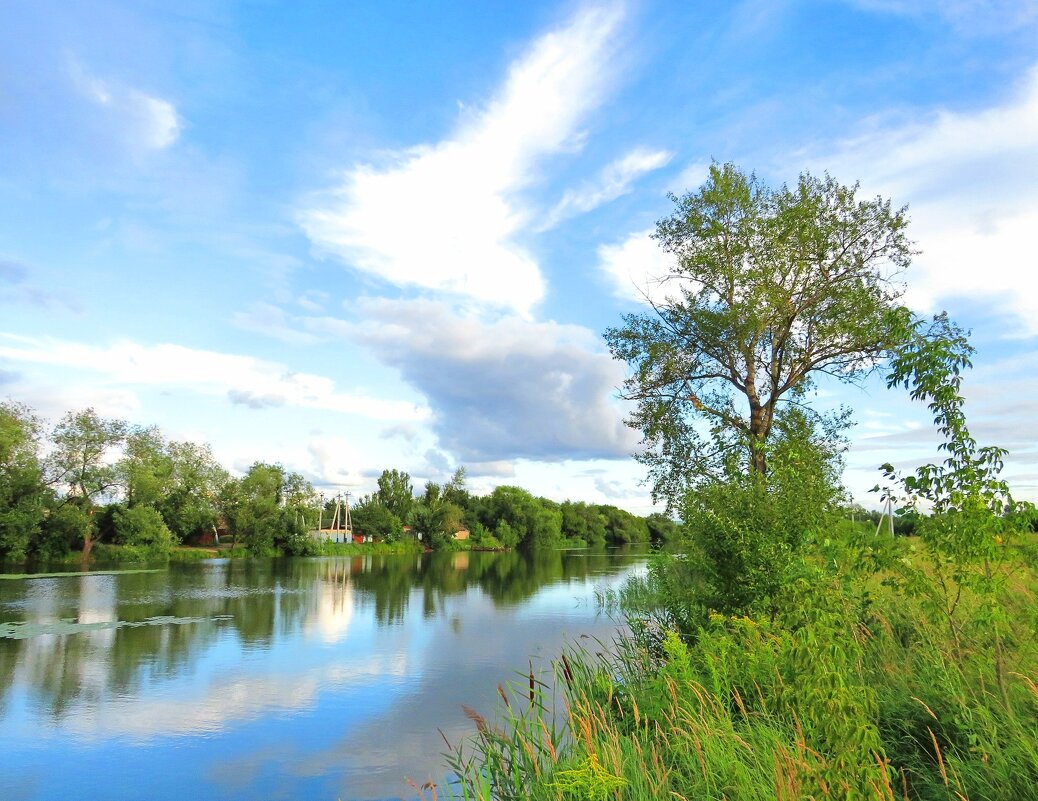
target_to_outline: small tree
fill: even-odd
[[[920,517],[916,526],[932,560],[928,571],[911,576],[908,589],[919,593],[928,601],[932,612],[945,620],[959,657],[961,624],[958,618],[964,587],[977,592],[982,601],[977,610],[985,630],[993,634],[996,680],[1006,699],[1006,671],[1001,650],[1005,616],[998,599],[1002,576],[1000,571],[1011,536],[1030,526],[1032,505],[1014,501],[1007,483],[1000,476],[1007,450],[996,446],[980,446],[969,431],[965,411],[965,400],[961,392],[964,373],[971,365],[973,350],[967,335],[942,313],[929,322],[915,320],[908,342],[894,358],[887,385],[906,387],[914,400],[925,401],[944,440],[938,447],[947,455],[942,464],[926,464],[907,476],[898,473],[890,463],[882,466],[885,478],[894,483],[888,494],[899,494],[905,505],[900,512],[929,507],[930,515]]]
[[[170,492],[173,466],[165,440],[157,427],[152,426],[145,428],[135,428],[129,431],[126,437],[123,457],[116,465],[117,475],[125,493],[126,503],[129,507],[140,505],[157,507]]]
[[[403,524],[400,519],[381,503],[373,498],[365,497],[351,509],[351,518],[354,529],[366,535],[371,535],[388,542],[397,541],[402,535]]]
[[[219,514],[219,501],[224,486],[230,479],[225,469],[217,463],[208,445],[201,445],[191,442],[170,442],[167,449],[172,467],[169,493],[159,505],[168,526],[182,540],[187,541],[213,531]]]
[[[373,497],[398,518],[403,521],[409,521],[414,500],[411,479],[408,473],[394,469],[383,471],[377,481],[377,489]]]
[[[646,451],[637,458],[649,466],[654,498],[676,508],[688,484],[704,476],[719,476],[732,449],[741,451],[746,469],[767,475],[767,448],[781,404],[798,398],[818,373],[853,382],[872,368],[902,332],[907,313],[898,303],[903,289],[892,278],[910,262],[911,244],[906,236],[907,216],[884,199],[858,200],[855,191],[826,175],[822,180],[803,173],[796,186],[772,189],[730,164],[712,165],[708,181],[698,191],[676,198],[676,212],[658,222],[655,237],[675,261],[674,272],[663,280],[667,299],[653,304],[652,313],[627,315],[623,325],[604,334],[612,353],[632,368],[623,394],[638,404],[628,423],[642,431]]]
[[[86,515],[92,515],[96,504],[116,493],[119,487],[119,473],[115,465],[114,452],[124,443],[128,426],[123,420],[101,418],[91,407],[82,411],[67,413],[57,425],[52,435],[53,449],[48,459],[51,482],[65,487],[68,499],[78,499]],[[83,557],[88,557],[93,544],[94,527],[90,524],[83,529]]]

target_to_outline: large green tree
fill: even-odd
[[[481,521],[505,546],[521,545],[526,548],[549,547],[555,545],[562,537],[563,514],[559,505],[533,495],[522,488],[511,486],[498,486],[484,501],[481,507]]]
[[[189,541],[214,530],[219,514],[219,499],[224,486],[230,480],[227,471],[215,460],[209,445],[190,442],[171,442],[166,446],[172,469],[169,491],[159,506],[170,529],[182,539]]]
[[[116,465],[115,454],[127,437],[127,425],[123,420],[102,418],[92,407],[78,412],[69,412],[59,421],[52,434],[53,449],[47,459],[51,481],[65,489],[67,499],[80,507],[88,518],[92,515],[97,504],[114,496],[120,488],[120,475]],[[95,526],[91,523],[83,527],[83,554],[86,559],[92,549]]]
[[[412,505],[414,504],[413,489],[410,474],[394,469],[387,469],[382,472],[377,481],[377,489],[374,495],[374,499],[402,521],[406,522],[410,520]]]
[[[638,404],[628,423],[642,431],[645,451],[639,458],[649,467],[655,497],[676,508],[689,484],[701,476],[719,476],[734,448],[742,454],[743,468],[764,476],[768,473],[767,446],[784,403],[799,401],[815,376],[824,374],[852,382],[871,370],[905,331],[909,313],[898,303],[903,290],[895,277],[910,261],[912,246],[906,235],[907,215],[882,198],[858,199],[856,186],[848,187],[827,176],[802,175],[796,185],[772,188],[730,164],[714,164],[703,187],[674,200],[675,212],[658,222],[655,238],[674,261],[673,272],[661,281],[662,300],[654,301],[651,312],[626,316],[622,326],[609,329],[604,336],[613,354],[631,367],[623,394]]]
[[[42,479],[42,472],[38,456],[39,421],[28,407],[12,403],[0,403],[0,559],[8,558],[15,562],[24,559],[38,538],[48,493]]]
[[[123,456],[116,465],[118,478],[123,487],[127,506],[132,507],[140,505],[155,507],[170,492],[173,469],[173,465],[167,449],[167,443],[156,426],[141,428],[133,428],[127,433]]]
[[[277,551],[298,555],[314,552],[315,544],[307,533],[307,529],[316,522],[313,501],[314,493],[311,485],[299,474],[286,471],[282,465],[256,462],[240,480],[227,483],[221,494],[222,510],[236,537],[241,536],[247,549],[254,555],[270,555]]]

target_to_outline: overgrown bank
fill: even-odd
[[[597,655],[586,650],[568,654],[555,668],[563,700],[556,708],[561,725],[555,731],[541,724],[550,695],[538,694],[533,705],[520,692],[512,699],[503,731],[481,723],[473,749],[452,759],[463,780],[456,793],[465,798],[560,799],[999,799],[1021,801],[1038,798],[1038,544],[1033,535],[1024,536],[999,567],[1004,580],[995,595],[964,586],[952,618],[934,613],[935,596],[943,594],[933,552],[924,543],[891,539],[848,524],[818,548],[776,599],[774,614],[711,614],[692,629],[674,617],[687,611],[688,561],[657,557],[646,584],[629,589],[635,634]],[[998,608],[998,625],[991,625],[992,603]]]
[[[556,667],[563,703],[554,708],[533,685],[524,698],[505,699],[505,726],[498,730],[477,714],[475,742],[452,756],[458,796],[482,799],[876,799],[1038,800],[1038,554],[1034,506],[1016,501],[1001,474],[1005,450],[979,444],[967,427],[962,382],[973,352],[966,335],[943,314],[926,321],[898,303],[904,289],[892,279],[912,256],[905,213],[881,198],[858,201],[855,188],[803,174],[795,188],[771,189],[730,165],[715,165],[701,190],[676,199],[677,211],[657,225],[656,236],[676,260],[671,295],[605,333],[610,349],[631,367],[624,394],[638,405],[629,422],[641,430],[654,495],[683,518],[684,553],[654,558],[647,581],[629,585],[622,599],[633,633],[610,648],[568,654]],[[941,461],[904,472],[883,464],[881,496],[918,537],[896,538],[846,518],[840,479],[848,411],[821,413],[806,403],[815,375],[857,382],[877,370],[929,408],[940,439]]]

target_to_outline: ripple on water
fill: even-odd
[[[156,625],[183,625],[227,621],[233,618],[229,615],[216,615],[205,617],[154,616],[141,621],[100,621],[83,623],[70,619],[42,622],[0,622],[0,638],[15,639],[28,639],[34,637],[49,635],[68,635],[91,631],[122,628],[132,628]]]

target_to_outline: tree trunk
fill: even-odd
[[[768,433],[765,416],[765,409],[751,398],[749,446],[750,466],[751,471],[763,476],[767,475],[767,462],[765,450],[765,444]]]
[[[88,566],[92,549],[94,542],[92,535],[92,529],[93,523],[92,519],[88,521],[83,533],[83,546],[81,560],[84,567]]]
[[[762,476],[767,475],[767,468],[766,455],[759,445],[755,444],[750,446],[750,467],[752,471]]]

